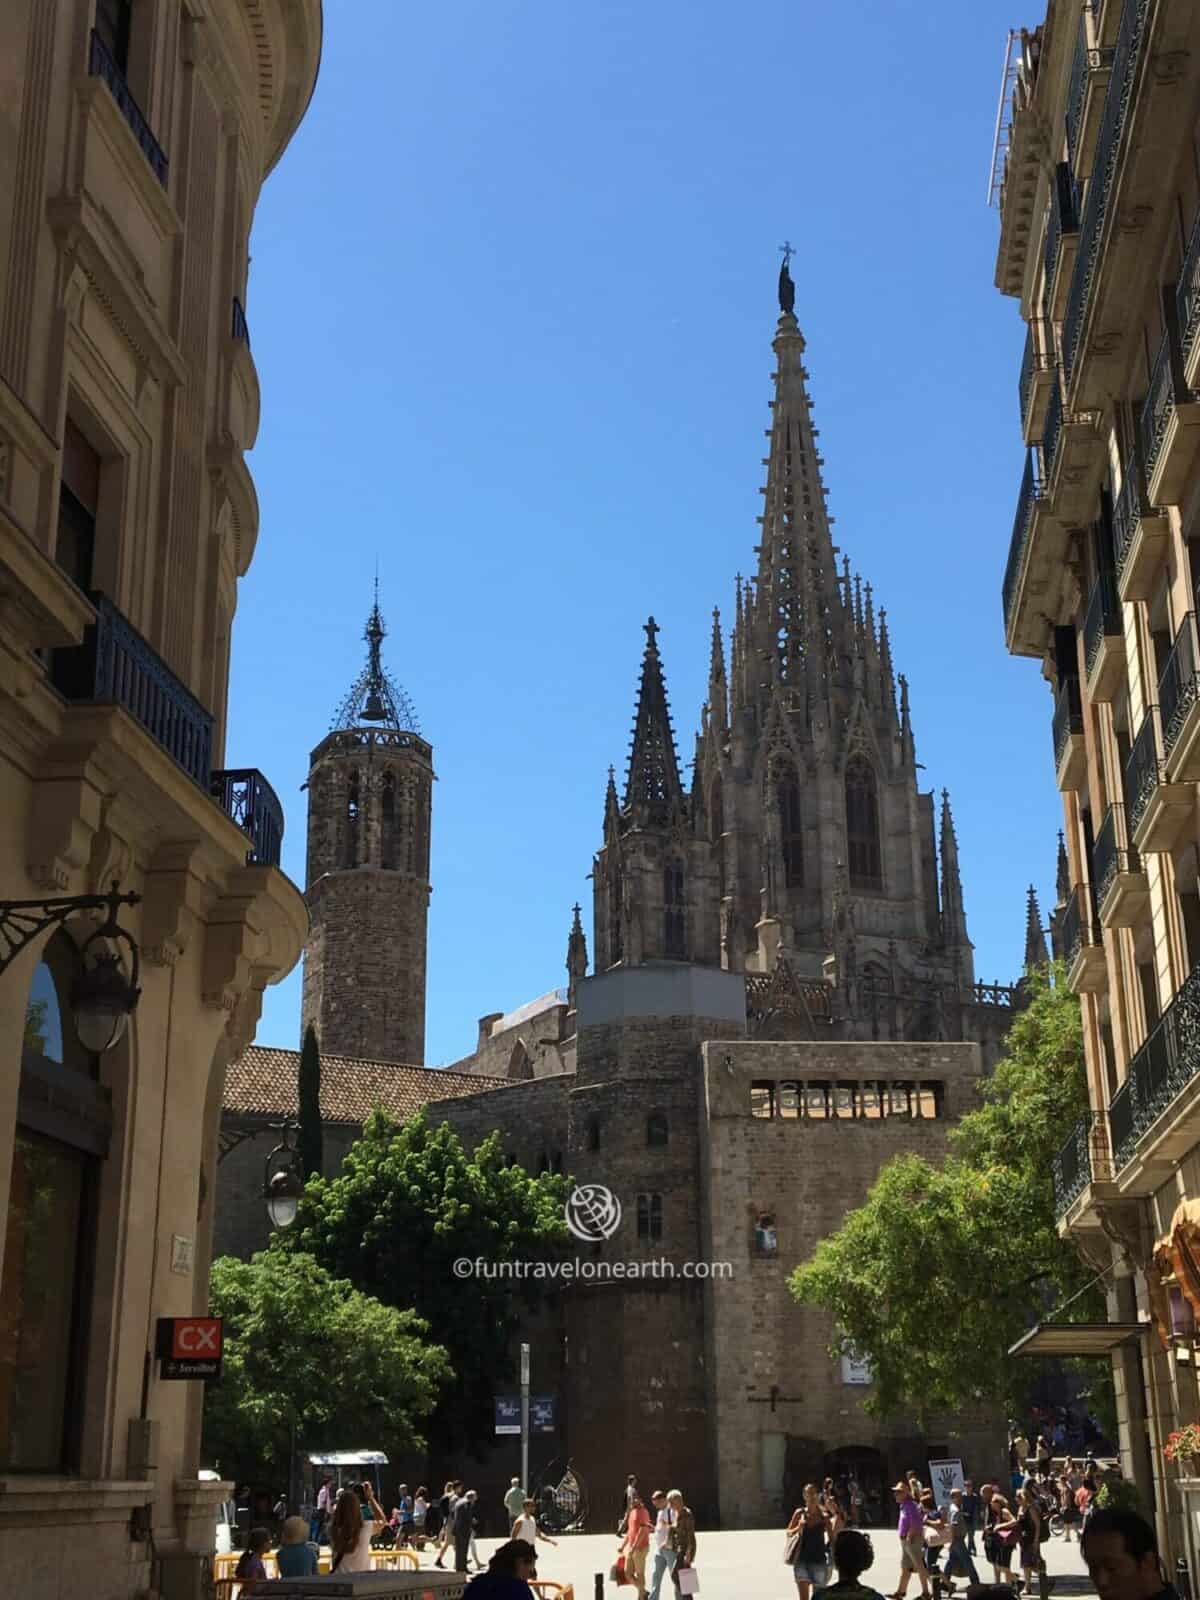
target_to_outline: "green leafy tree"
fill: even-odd
[[[450,1372],[446,1351],[428,1340],[428,1326],[413,1313],[385,1305],[326,1273],[310,1255],[273,1247],[246,1262],[226,1257],[212,1263],[210,1309],[225,1318],[223,1376],[204,1397],[203,1451],[206,1462],[230,1478],[279,1487],[287,1484],[293,1437],[298,1449],[321,1450],[364,1446],[399,1453],[425,1444],[424,1425]]]
[[[298,1099],[299,1121],[298,1149],[304,1176],[321,1175],[323,1162],[323,1134],[320,1101],[321,1062],[316,1034],[310,1023],[304,1033],[298,1068]]]
[[[479,1449],[492,1439],[493,1397],[513,1381],[510,1350],[522,1310],[538,1304],[548,1284],[541,1279],[476,1273],[476,1261],[491,1269],[506,1263],[549,1261],[562,1255],[568,1238],[563,1212],[567,1180],[551,1173],[535,1177],[505,1160],[497,1133],[468,1155],[457,1135],[443,1123],[432,1127],[423,1111],[400,1125],[376,1110],[334,1178],[310,1182],[288,1245],[314,1255],[328,1270],[387,1303],[414,1308],[448,1350],[455,1374],[444,1391],[430,1429],[441,1447]]]
[[[1006,1040],[1006,1054],[982,1085],[982,1104],[951,1130],[948,1157],[940,1167],[912,1153],[896,1157],[882,1169],[867,1198],[790,1278],[790,1290],[799,1301],[825,1308],[835,1320],[834,1353],[856,1353],[870,1362],[876,1384],[867,1408],[875,1413],[948,1411],[984,1398],[1018,1412],[1044,1364],[1006,1355],[1035,1317],[1061,1305],[1060,1315],[1084,1320],[1102,1315],[1099,1291],[1086,1288],[1094,1274],[1057,1232],[1050,1161],[1088,1105],[1078,1001],[1067,989],[1061,967],[1028,974],[1029,1005],[1016,1018]]]

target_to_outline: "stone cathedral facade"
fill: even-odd
[[[580,907],[568,933],[566,986],[478,1021],[474,1050],[446,1071],[421,1067],[432,760],[404,696],[385,678],[378,607],[367,629],[368,666],[311,761],[307,896],[313,928],[306,958],[304,1010],[332,1067],[323,1098],[339,1151],[375,1103],[404,1116],[420,1103],[473,1144],[497,1129],[512,1160],[612,1188],[623,1205],[618,1232],[583,1251],[593,1263],[665,1263],[660,1275],[575,1283],[530,1329],[537,1392],[558,1398],[555,1437],[535,1440],[533,1476],[570,1458],[589,1484],[601,1526],[628,1473],[683,1488],[706,1525],[770,1525],[787,1516],[806,1479],[854,1471],[886,1512],[895,1475],[931,1456],[961,1456],[978,1481],[1004,1468],[1002,1416],[872,1420],[861,1406],[870,1375],[828,1357],[829,1319],[790,1300],[786,1276],[864,1198],[882,1163],[905,1149],[940,1159],[949,1127],[977,1101],[979,1080],[999,1052],[1021,988],[976,982],[949,798],[922,791],[906,682],[894,669],[886,616],[834,546],[787,266],[781,275],[767,481],[754,578],[737,586],[729,651],[714,613],[710,675],[690,784],[681,774],[656,623],[649,620],[624,786],[611,771],[593,872],[592,973]],[[295,1052],[251,1050],[231,1068],[226,1090],[226,1211],[243,1215],[233,1197],[246,1154],[295,1103]],[[502,1447],[473,1480],[486,1501],[518,1466]],[[1031,890],[1025,961],[1045,960],[1045,942]],[[462,1464],[434,1457],[403,1466],[432,1482]],[[727,1261],[728,1281],[689,1277],[690,1262]]]

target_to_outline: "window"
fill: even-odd
[[[770,1212],[762,1212],[757,1216],[754,1231],[754,1249],[756,1254],[773,1257],[778,1252],[778,1245],[775,1214]]]
[[[660,1241],[663,1236],[663,1207],[661,1193],[644,1193],[637,1196],[637,1233],[639,1240]]]
[[[345,820],[344,864],[347,869],[357,866],[360,799],[359,774],[354,770],[348,777]]]
[[[718,873],[718,891],[720,898],[724,898],[726,891],[725,851],[722,838],[724,831],[723,794],[721,783],[718,780],[713,785],[710,795],[709,805],[710,835],[715,847]]]
[[[62,474],[55,551],[55,561],[79,588],[86,591],[92,588],[101,461],[99,455],[68,417],[65,425],[62,458]]]
[[[395,784],[395,775],[389,772],[384,775],[381,797],[381,847],[380,858],[382,867],[386,869],[394,869],[396,865],[395,837],[396,833],[395,822],[396,803]]]
[[[646,1127],[646,1144],[651,1147],[665,1147],[668,1143],[668,1123],[666,1115],[660,1112],[651,1112],[647,1118]]]
[[[851,1119],[855,1116],[854,1093],[853,1086],[848,1084],[836,1084],[833,1089],[834,1113],[838,1119]]]
[[[686,959],[686,943],[684,899],[684,872],[682,863],[675,859],[670,859],[664,867],[664,953],[668,959]]]
[[[84,1408],[79,1384],[84,1367],[83,1337],[88,1308],[94,1190],[112,1124],[108,1096],[96,1080],[96,1062],[77,1042],[65,1005],[79,960],[73,943],[61,932],[46,947],[45,958],[36,970],[27,1000],[3,1273],[0,1282],[0,1471],[55,1473],[78,1465],[78,1425]]]
[[[780,773],[776,780],[775,793],[778,807],[785,882],[788,887],[800,886],[804,883],[803,862],[803,832],[800,785],[795,770],[789,763]]]
[[[614,875],[608,887],[609,965],[618,965],[623,958],[622,919],[622,889],[620,877]]]
[[[553,1174],[561,1175],[563,1171],[563,1157],[562,1152],[557,1150],[553,1152],[551,1165]]]
[[[586,1146],[589,1151],[598,1151],[601,1146],[601,1138],[599,1119],[593,1118],[588,1121],[586,1132]]]
[[[865,759],[857,758],[848,763],[845,782],[848,868],[851,887],[878,889],[882,888],[882,877],[876,780],[873,770]]]
[[[800,1096],[800,1087],[796,1082],[784,1081],[778,1085],[779,1116],[783,1119],[792,1120],[799,1118],[801,1109]]]
[[[805,1114],[809,1120],[824,1120],[828,1115],[828,1086],[822,1083],[806,1084],[804,1092]]]
[[[775,1084],[770,1081],[752,1083],[750,1087],[750,1099],[751,1115],[756,1118],[769,1119],[774,1115]]]
[[[128,76],[128,61],[131,26],[132,0],[96,0],[95,19],[95,30],[102,40],[123,76]]]

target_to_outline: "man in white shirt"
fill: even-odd
[[[650,1600],[660,1600],[660,1590],[664,1575],[673,1569],[675,1562],[675,1553],[669,1546],[670,1532],[677,1515],[668,1504],[665,1492],[657,1489],[651,1496],[656,1515],[652,1538],[652,1546],[654,1559],[651,1586],[649,1592]]]

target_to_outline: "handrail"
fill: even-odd
[[[1124,777],[1125,803],[1130,838],[1135,834],[1155,789],[1160,785],[1162,772],[1159,731],[1159,707],[1150,705],[1146,711],[1127,758]]]
[[[1090,595],[1082,629],[1084,648],[1085,674],[1090,675],[1100,651],[1105,636],[1121,636],[1123,632],[1122,616],[1113,574],[1102,567]]]
[[[1068,969],[1072,966],[1084,947],[1098,947],[1101,942],[1096,921],[1091,885],[1087,883],[1075,884],[1063,910],[1060,931],[1065,963]]]
[[[1009,625],[1021,567],[1036,503],[1042,498],[1042,482],[1035,472],[1033,449],[1026,451],[1026,463],[1021,483],[1002,592],[1003,612],[1006,630]]]
[[[169,166],[168,159],[151,130],[145,117],[129,89],[123,73],[104,40],[94,28],[91,34],[88,71],[90,75],[102,78],[160,183],[166,188]]]
[[[1198,208],[1189,239],[1176,291],[1176,308],[1180,338],[1181,353],[1185,362],[1189,358],[1200,328],[1200,208]]]
[[[1192,707],[1200,696],[1200,651],[1197,647],[1196,614],[1190,611],[1183,617],[1159,679],[1159,704],[1161,716],[1164,761],[1169,758]]]
[[[280,862],[284,822],[282,806],[271,785],[258,769],[230,769],[212,772],[210,791],[216,801],[248,835],[251,843],[246,859],[248,864],[278,866]]]
[[[1094,897],[1097,907],[1102,906],[1114,879],[1117,875],[1137,872],[1139,868],[1137,852],[1129,846],[1123,804],[1117,802],[1108,808],[1095,838],[1092,853],[1091,880],[1094,886]]]
[[[1110,1102],[1109,1118],[1114,1164],[1118,1172],[1130,1159],[1140,1138],[1200,1070],[1200,967],[1194,967],[1140,1048],[1130,1060],[1127,1078]]]
[[[1055,697],[1055,709],[1052,722],[1052,734],[1056,769],[1062,762],[1070,736],[1082,733],[1082,711],[1079,679],[1070,674],[1062,679]]]

